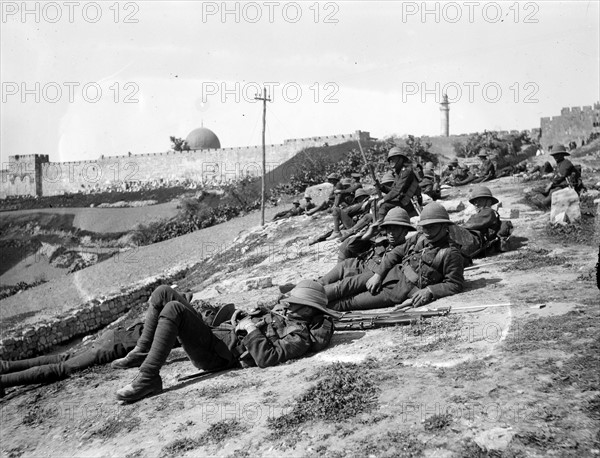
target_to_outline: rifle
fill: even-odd
[[[360,142],[360,138],[358,138],[357,141],[360,151],[366,166],[370,173],[372,179],[373,179],[378,196],[380,200],[383,196],[380,187],[380,183],[376,176],[372,163],[368,162],[367,158]],[[373,215],[373,222],[377,222],[377,203],[372,205]]]
[[[378,328],[388,326],[412,324],[422,319],[437,316],[443,316],[449,314],[450,308],[430,310],[415,312],[410,312],[400,311],[376,314],[377,313],[348,313],[339,318],[334,320],[334,325],[336,330],[361,330]]]

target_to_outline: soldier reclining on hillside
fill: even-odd
[[[300,357],[310,351],[317,351],[328,346],[333,330],[331,317],[337,313],[326,308],[327,300],[323,286],[315,281],[303,280],[272,310],[258,309],[250,313],[234,325],[239,312],[235,312],[230,323],[224,322],[215,327],[209,327],[200,315],[185,298],[168,286],[159,286],[151,296],[142,334],[135,348],[124,358],[113,363],[114,368],[140,367],[137,377],[127,386],[117,391],[117,399],[127,402],[133,402],[162,391],[162,380],[159,374],[177,338],[195,367],[208,371],[250,366],[267,367]]]
[[[403,302],[408,298],[412,298],[412,304],[416,307],[426,304],[436,299],[461,292],[464,286],[463,268],[463,258],[458,248],[450,243],[448,227],[452,223],[444,207],[433,201],[422,210],[419,224],[422,228],[423,233],[410,238],[403,244],[395,248],[386,256],[375,274],[368,270],[360,274],[345,278],[335,283],[326,285],[325,289],[329,303],[328,307],[334,310],[342,311],[381,308],[389,307]]]
[[[65,353],[16,361],[0,361],[0,397],[4,396],[4,388],[13,386],[55,382],[66,378],[73,373],[97,365],[106,364],[124,356],[134,348],[142,332],[143,323],[137,323],[126,329],[119,328],[105,332],[94,342],[90,348],[78,353]]]

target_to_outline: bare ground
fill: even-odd
[[[516,250],[476,262],[497,262],[466,273],[466,292],[434,303],[458,308],[473,305],[511,303],[471,313],[457,313],[402,327],[336,333],[330,349],[274,368],[234,370],[181,382],[178,377],[196,372],[180,349],[174,350],[162,372],[165,392],[132,405],[118,405],[113,394],[135,376],[136,370],[114,371],[107,367],[92,368],[55,384],[12,389],[0,403],[2,456],[291,456],[508,457],[531,456],[600,456],[599,312],[600,296],[594,280],[599,234],[591,234],[584,243],[554,238],[546,229],[549,214],[533,210],[521,203],[523,183],[504,178],[489,185],[506,207],[522,210],[515,220]],[[277,287],[245,292],[240,286],[247,277],[270,275],[275,285],[319,276],[333,266],[337,244],[329,241],[309,248],[306,241],[330,223],[325,215],[315,219],[298,218],[243,235],[241,248],[220,252],[192,270],[178,286],[214,303],[234,302],[245,308],[277,298]],[[456,195],[466,195],[468,187],[452,191]],[[130,312],[125,321],[136,318]]]

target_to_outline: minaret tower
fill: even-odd
[[[449,104],[447,94],[444,94],[442,103],[440,104],[441,120],[441,136],[449,137]]]

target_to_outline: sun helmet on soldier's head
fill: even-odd
[[[393,225],[402,226],[406,227],[413,231],[417,230],[410,222],[410,217],[406,210],[400,207],[395,207],[389,210],[380,226],[381,227],[389,226]]]
[[[486,148],[481,148],[478,153],[478,157],[483,158],[487,158],[488,156],[488,152]]]
[[[284,299],[286,301],[293,304],[305,305],[320,311],[321,312],[338,318],[341,314],[333,310],[327,308],[328,299],[323,285],[316,281],[305,279],[307,280],[302,280],[292,289]]]
[[[388,171],[384,173],[380,181],[381,184],[387,184],[392,183],[395,181],[395,177],[392,171]]]
[[[475,199],[484,197],[492,199],[492,206],[500,201],[493,196],[491,191],[488,187],[480,185],[476,185],[473,189],[469,201],[470,203],[474,204]]]
[[[357,178],[358,179],[362,178],[362,174],[361,173],[353,172],[355,173],[351,173],[351,177],[353,178]]]
[[[565,146],[561,144],[557,144],[553,145],[552,150],[549,154],[553,156],[558,155],[569,155],[571,154],[567,151]]]
[[[423,226],[441,223],[454,224],[450,219],[447,210],[440,204],[436,202],[431,202],[425,206],[421,212],[420,219],[418,225]]]
[[[292,204],[296,205],[300,205],[300,201],[298,199],[294,199],[296,200],[293,200]]]
[[[402,157],[407,162],[411,161],[410,160],[410,159],[404,151],[399,147],[394,147],[389,150],[387,157],[387,160],[390,161],[390,159],[397,157]]]
[[[356,190],[354,194],[354,200],[356,200],[364,196],[368,197],[370,196],[369,192],[362,188],[360,188]]]
[[[338,181],[340,180],[340,176],[336,173],[330,173],[327,177],[328,180],[333,181]]]

